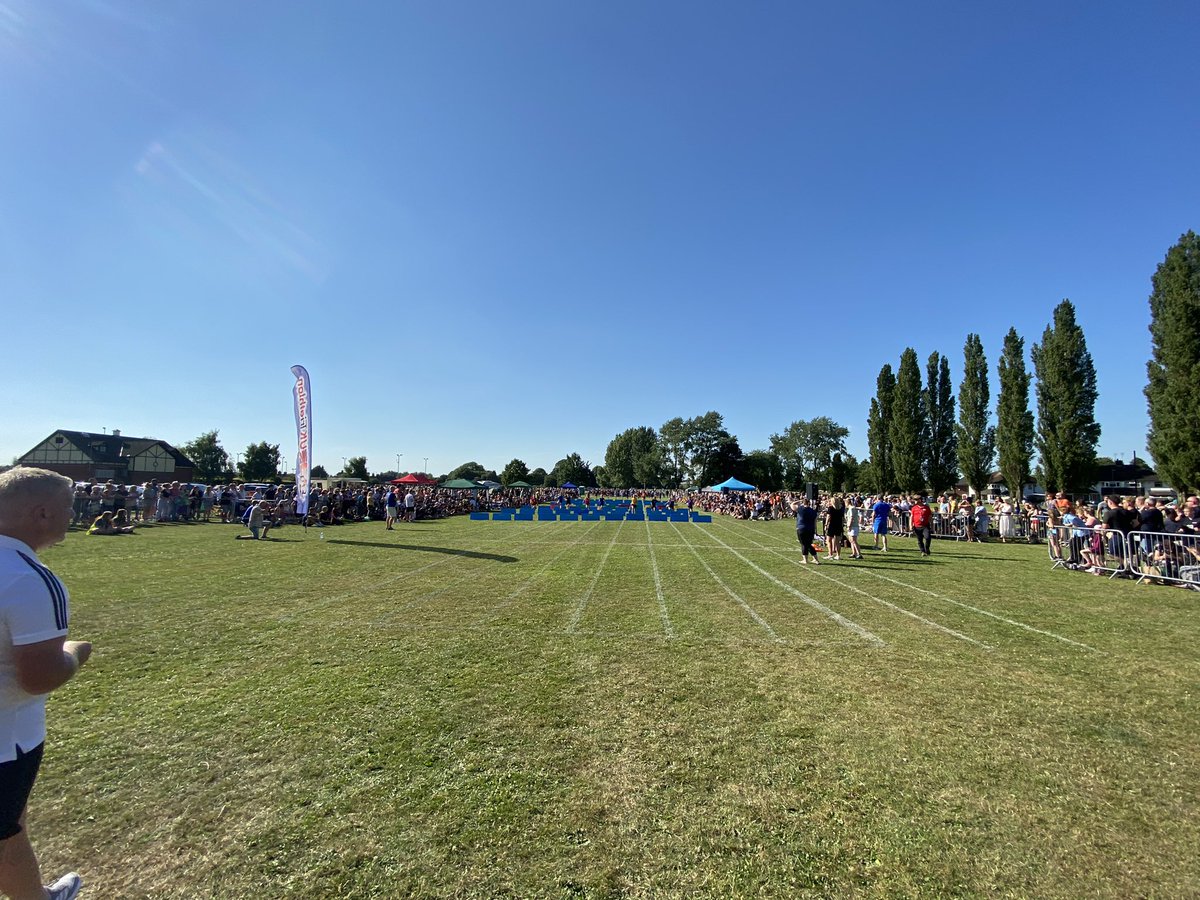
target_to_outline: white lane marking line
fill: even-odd
[[[937,593],[873,572],[866,572],[874,577],[890,582],[933,597],[942,601],[977,613],[1025,630],[1046,636],[1059,641],[1094,652],[1100,652],[1095,648],[1055,633],[1032,626],[953,599]]]
[[[941,594],[859,567],[853,567],[853,571],[858,571],[871,576],[921,593],[951,604],[997,620],[1018,628],[1042,635],[1093,652],[1100,652],[1096,648],[1052,632],[1023,623],[951,598]]]
[[[995,649],[990,645],[986,644],[932,620],[923,617],[907,609],[866,592],[855,586],[834,578],[814,567],[811,570],[794,559],[790,559],[782,552],[750,538],[750,540],[769,552],[782,558],[795,566],[862,596],[872,601],[953,637],[976,645],[988,650]],[[735,533],[735,529],[725,529]]]
[[[556,562],[558,558],[577,544],[580,540],[597,527],[598,521],[575,540],[568,543],[556,553],[531,576],[519,585],[481,618],[471,623],[466,627],[477,627],[491,622],[513,603],[526,589]]]
[[[500,567],[492,569],[481,577],[479,573],[473,569],[451,578],[440,587],[417,596],[398,606],[391,608],[390,614],[369,623],[375,627],[391,623],[404,612],[412,607],[438,597],[467,580],[477,585],[481,580],[490,581],[500,576],[504,568]],[[382,587],[421,569],[405,571],[398,576],[386,580],[378,585]],[[527,549],[531,542],[522,542],[514,546],[508,545],[515,551]],[[357,593],[370,593],[379,589],[373,587]],[[541,542],[545,543],[557,543],[561,544],[564,542]]]
[[[461,554],[444,554],[443,558],[412,569],[405,569],[389,577],[374,581],[367,585],[328,596],[318,602],[294,611],[276,617],[276,621],[283,622],[293,621],[300,616],[320,610],[333,604],[349,598],[375,593],[392,584],[410,576],[453,561]],[[483,553],[489,548],[496,546],[508,547],[501,538],[484,543],[480,549],[467,548],[470,552]],[[412,552],[426,552],[418,546]],[[528,545],[523,541],[517,548],[523,548]]]
[[[648,520],[644,520],[652,567],[656,595],[661,619],[667,637],[672,638],[676,636],[670,620],[662,588],[660,572],[657,563],[655,551]]]
[[[752,619],[767,632],[774,641],[781,644],[786,642],[777,635],[768,622],[763,619],[746,601],[729,587],[711,567],[692,544],[688,542],[676,523],[671,523],[673,528],[678,532],[684,546],[688,548],[709,574],[728,595],[733,598]]]
[[[746,564],[774,583],[845,628],[857,634],[866,640],[879,646],[887,646],[883,640],[856,623],[850,620],[783,581],[759,566],[723,541],[713,533],[707,531],[707,536],[711,538],[731,552]]]
[[[586,607],[592,596],[604,569],[608,558],[623,528],[624,521],[621,521],[608,545],[597,569],[586,591],[579,599],[574,609],[566,631],[571,634],[576,632]]]

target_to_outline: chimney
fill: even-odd
[[[112,432],[112,436],[114,437],[118,437],[121,435],[121,431],[118,429],[113,428]]]

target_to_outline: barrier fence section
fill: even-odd
[[[1123,533],[1105,530],[1102,526],[1089,527],[1082,524],[1070,525],[1060,525],[1049,529],[1048,552],[1053,563],[1052,568],[1065,568],[1084,571],[1099,575],[1107,574],[1111,578],[1128,571],[1128,546]]]
[[[1079,525],[1064,525],[1047,529],[1047,546],[1052,568],[1065,568],[1114,577],[1124,574],[1137,578],[1138,582],[1181,584],[1200,591],[1200,535],[1183,533],[1132,532],[1127,534],[1102,528]]]
[[[935,513],[932,518],[931,527],[931,535],[935,538],[951,539],[956,541],[969,540],[971,533],[968,527],[969,523],[968,518],[965,514],[943,515],[939,513]]]
[[[1200,534],[1131,532],[1127,539],[1129,570],[1140,582],[1181,584],[1200,591]]]

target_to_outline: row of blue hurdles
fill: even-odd
[[[710,523],[713,516],[685,508],[673,509],[636,502],[631,507],[629,501],[607,501],[601,506],[597,505],[587,506],[580,499],[568,504],[512,507],[505,507],[495,512],[472,512],[469,519],[482,521],[608,521],[688,522]]]

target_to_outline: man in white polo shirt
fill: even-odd
[[[36,552],[63,541],[72,516],[72,482],[63,476],[41,469],[19,467],[0,474],[0,891],[14,900],[70,900],[78,895],[82,882],[77,874],[69,873],[47,888],[43,886],[38,863],[25,827],[25,808],[40,766],[46,734],[45,711],[47,694],[69,681],[90,656],[91,643],[66,640],[69,612],[67,591],[60,580],[37,560]]]

